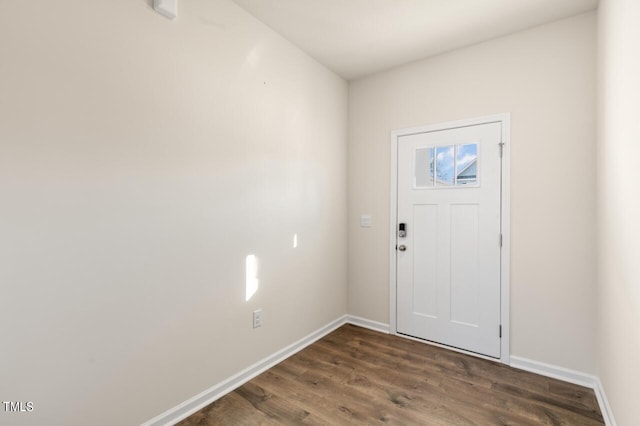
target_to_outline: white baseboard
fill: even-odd
[[[389,324],[386,324],[379,322],[356,316],[348,315],[346,321],[347,323],[366,328],[376,331],[381,332],[388,334],[390,329]]]
[[[557,366],[512,355],[510,362],[510,366],[519,369],[531,372],[545,376],[586,387],[593,388],[596,381],[596,377],[589,374]]]
[[[616,422],[610,405],[605,393],[604,388],[599,378],[596,376],[596,386],[594,387],[594,391],[597,399],[604,419],[607,426],[616,426]]]
[[[296,342],[261,360],[249,367],[224,381],[217,384],[184,402],[172,408],[142,424],[142,426],[162,426],[173,425],[191,415],[247,382],[280,362],[296,353],[340,327],[348,322],[349,315],[345,315],[304,337]]]
[[[607,426],[617,426],[603,388],[602,384],[597,376],[577,371],[532,360],[512,355],[510,359],[510,366],[516,368],[575,384],[593,389],[599,405],[602,415]]]

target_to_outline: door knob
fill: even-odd
[[[398,250],[403,252],[406,251],[406,246],[404,245],[399,245],[398,248]]]

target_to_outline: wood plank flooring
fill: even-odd
[[[393,336],[350,325],[345,325],[181,422],[181,426],[206,425],[271,425],[294,424],[324,425],[379,424],[411,425],[604,425],[593,390],[508,367],[504,365]]]

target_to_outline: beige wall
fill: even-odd
[[[34,413],[11,415],[0,409],[0,424],[134,425],[152,418],[346,313],[346,190],[347,84],[227,0],[180,2],[179,17],[174,23],[152,11],[149,0],[0,1],[0,325],[0,396],[3,401],[35,401]],[[253,299],[245,303],[244,263],[248,253],[258,256],[260,287]],[[252,330],[250,314],[256,308],[264,308],[264,327]],[[294,232],[300,237],[298,249],[291,248]]]
[[[349,274],[348,301],[350,314],[389,323],[389,168],[390,132],[395,129],[505,112],[512,113],[511,182],[511,354],[586,372],[595,372],[595,224],[595,69],[596,15],[592,12],[404,66],[350,83],[349,120]],[[362,213],[372,214],[372,228],[359,228],[358,219]]]
[[[640,3],[636,0],[601,0],[599,15],[599,56],[600,76],[598,168],[599,274],[598,371],[618,425],[623,426],[637,425],[640,418],[637,387],[640,380],[640,200],[637,184],[640,180],[640,123],[640,52],[637,47],[640,36]]]

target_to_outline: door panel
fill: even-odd
[[[397,331],[401,333],[494,357],[500,357],[500,249],[499,240],[500,232],[501,166],[500,151],[501,123],[493,123],[401,136],[398,140],[398,223],[407,223],[407,236],[396,241],[406,247],[406,251],[397,251]]]
[[[413,220],[413,232],[419,235],[423,235],[426,237],[415,240],[413,252],[414,273],[413,278],[413,311],[414,313],[437,318],[437,308],[436,299],[429,296],[437,292],[437,275],[436,271],[437,265],[437,205],[414,205]]]
[[[477,326],[479,321],[478,306],[476,302],[478,298],[478,282],[479,276],[478,272],[479,254],[479,204],[451,204],[451,211],[450,231],[451,239],[451,321],[471,326]]]

